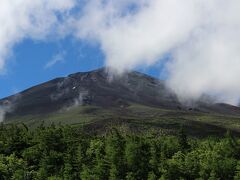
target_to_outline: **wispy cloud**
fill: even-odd
[[[4,121],[6,114],[12,112],[14,110],[16,101],[21,98],[21,95],[19,94],[17,94],[13,96],[8,100],[2,101],[0,105],[0,123]]]
[[[50,68],[55,65],[59,63],[63,63],[65,60],[66,51],[61,51],[63,52],[60,52],[52,57],[52,59],[48,62],[47,63],[44,67],[46,69]]]

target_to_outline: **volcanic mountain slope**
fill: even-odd
[[[240,108],[225,104],[217,104],[202,102],[195,103],[194,106],[183,106],[178,100],[175,94],[171,93],[166,87],[163,81],[154,78],[138,72],[130,72],[120,76],[116,76],[109,74],[107,69],[102,68],[89,72],[83,72],[72,74],[67,77],[59,78],[50,81],[28,89],[18,94],[0,100],[0,104],[5,113],[5,118],[4,123],[23,122],[32,127],[36,127],[43,122],[47,125],[52,123],[71,124],[78,126],[80,125],[89,130],[96,131],[103,130],[106,126],[120,124],[138,130],[143,130],[151,128],[156,128],[168,133],[174,133],[180,126],[184,126],[190,134],[199,136],[211,134],[221,135],[227,128],[237,133],[240,128]]]

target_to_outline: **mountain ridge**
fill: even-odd
[[[47,82],[34,86],[23,91],[15,95],[10,96],[2,99],[0,102],[5,101],[16,101],[16,99],[24,99],[28,94],[28,98],[39,93],[44,93],[39,96],[47,95],[51,97],[46,101],[50,104],[55,101],[59,98],[63,98],[67,95],[68,100],[75,98],[79,95],[77,94],[86,91],[91,91],[86,94],[88,94],[105,93],[101,96],[104,96],[106,100],[111,92],[111,91],[115,90],[114,94],[112,94],[110,98],[114,98],[116,96],[120,96],[120,98],[116,97],[116,100],[123,98],[129,99],[133,101],[141,101],[139,96],[138,98],[136,94],[143,90],[142,88],[148,86],[159,86],[157,87],[160,91],[163,87],[164,89],[163,81],[160,81],[150,76],[136,72],[131,72],[126,75],[119,77],[109,77],[111,76],[102,68],[97,70],[85,72],[80,72],[68,75],[67,77],[56,78]],[[161,105],[160,101],[155,101],[152,94],[151,98],[151,102],[149,99],[147,102],[152,105]],[[99,102],[93,100],[93,104],[108,105],[112,105],[113,101],[106,101],[109,103],[104,103],[103,101]],[[135,97],[133,99],[131,96],[125,97],[126,93],[135,93]],[[96,90],[106,90],[108,93],[100,92],[96,92]],[[134,78],[140,78],[136,80],[142,80],[137,83]],[[144,85],[148,80],[151,84]],[[46,90],[46,89],[50,91],[43,92],[42,90]],[[153,90],[156,92],[151,91],[157,95],[157,91]],[[91,101],[91,97],[88,97],[88,100]],[[170,95],[170,93],[166,93],[165,91],[166,95]],[[140,96],[144,96],[143,92]],[[174,100],[177,102],[176,96]],[[51,98],[52,102],[48,102]],[[135,82],[136,87],[133,87]],[[95,97],[99,99],[99,96]],[[143,80],[140,79],[143,78]]]

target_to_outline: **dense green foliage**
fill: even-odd
[[[29,130],[25,125],[19,126],[12,125],[11,127],[0,126],[0,179],[52,179],[64,179],[69,180],[74,179],[91,179],[102,180],[113,179],[127,179],[131,180],[138,179],[147,179],[151,180],[160,179],[168,179],[172,180],[183,179],[212,179],[240,179],[240,141],[234,138],[228,133],[224,138],[193,139],[187,138],[183,130],[180,131],[178,136],[169,136],[159,135],[155,132],[151,132],[143,134],[136,134],[124,131],[123,129],[112,129],[104,135],[89,135],[85,134],[80,130],[69,126],[59,127],[52,126],[47,128],[42,126],[34,130]]]

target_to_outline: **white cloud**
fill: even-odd
[[[99,43],[106,56],[106,64],[121,72],[142,65],[149,66],[153,65],[167,53],[172,52],[173,58],[166,68],[168,72],[168,84],[178,94],[181,99],[192,98],[197,98],[204,94],[213,94],[219,96],[223,101],[235,104],[239,101],[240,93],[240,52],[240,0],[186,0],[182,1],[178,0],[146,0],[112,1],[90,0],[80,18],[73,22],[77,30],[77,37]],[[137,10],[123,15],[124,10],[129,7],[129,3],[135,3]]]
[[[227,1],[221,0],[223,1],[210,1],[213,3],[205,2],[206,9],[206,13],[202,13],[202,19],[205,20],[198,29],[186,43],[178,48],[174,53],[174,60],[168,65],[170,76],[168,81],[170,86],[184,99],[191,97],[193,98],[197,98],[204,94],[213,94],[218,96],[220,101],[222,101],[234,104],[238,104],[240,95],[240,79],[238,78],[240,75],[240,11],[240,1],[232,0]]]
[[[21,42],[24,38],[28,38],[40,40],[44,39],[50,34],[54,32],[61,24],[56,15],[62,16],[63,19],[68,16],[67,12],[73,7],[75,6],[75,0],[1,0],[0,5],[0,25],[1,23],[0,31],[0,70],[4,69],[5,62],[10,53],[13,46],[17,43]]]
[[[67,52],[63,51],[61,52],[60,52],[53,56],[51,60],[48,62],[47,63],[44,67],[46,69],[50,68],[58,63],[63,63],[65,61],[65,57],[66,53]]]
[[[187,39],[194,27],[199,23],[199,16],[193,12],[198,10],[192,0],[185,0],[185,4],[177,0],[165,0],[159,1],[155,0],[131,1],[136,4],[139,10],[135,13],[122,16],[122,12],[128,4],[119,2],[111,1],[107,4],[103,1],[91,0],[85,9],[85,13],[78,23],[78,37],[95,40],[99,41],[106,56],[107,64],[112,67],[116,67],[119,72],[142,64],[149,65],[154,63],[164,54]]]

